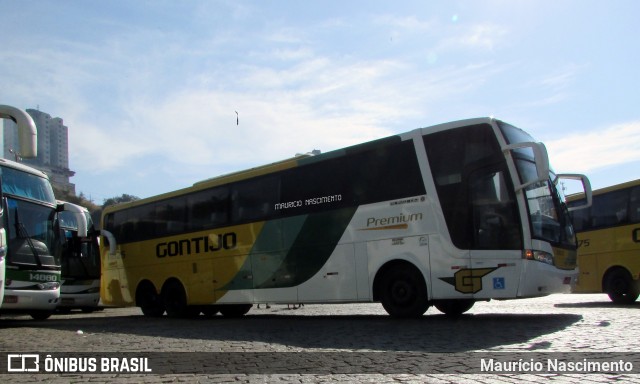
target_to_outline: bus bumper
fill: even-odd
[[[559,269],[554,266],[539,261],[529,260],[525,260],[524,263],[522,282],[519,288],[518,297],[535,297],[558,293],[570,293],[577,280],[578,274],[578,269],[568,270]]]
[[[70,309],[76,308],[83,309],[89,309],[97,307],[99,305],[100,297],[100,280],[84,280],[70,283],[66,280],[61,287],[60,301],[58,307]]]
[[[99,293],[79,294],[72,294],[62,293],[60,297],[60,302],[57,308],[64,308],[73,309],[78,308],[82,309],[84,308],[89,309],[98,307],[100,299]]]
[[[3,302],[0,311],[13,312],[27,312],[34,310],[54,311],[59,303],[60,294],[59,290],[13,290],[6,288]]]

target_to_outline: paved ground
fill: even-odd
[[[457,319],[448,319],[432,307],[422,319],[398,320],[388,317],[379,304],[308,305],[295,310],[283,305],[272,305],[270,309],[254,308],[242,319],[231,319],[220,317],[192,319],[144,318],[137,308],[108,309],[91,314],[75,313],[55,316],[45,321],[35,321],[25,316],[0,318],[0,373],[6,372],[8,353],[39,353],[41,367],[48,352],[61,361],[70,356],[75,358],[132,357],[151,356],[151,366],[156,374],[36,374],[28,373],[0,374],[1,382],[116,382],[120,383],[209,382],[257,383],[268,382],[304,383],[390,382],[479,383],[560,382],[593,383],[605,381],[640,382],[640,328],[637,324],[640,304],[624,307],[612,304],[605,295],[553,295],[545,298],[477,303],[469,313]],[[579,374],[549,373],[546,360],[578,362],[599,361],[603,358],[633,366],[633,371],[607,374],[586,374],[578,367]],[[495,363],[518,364],[527,374],[481,374],[481,360],[488,364],[491,358]]]

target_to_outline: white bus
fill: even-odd
[[[0,105],[0,119],[11,119],[17,125],[20,148],[20,152],[23,157],[34,157],[37,155],[36,126],[31,117],[25,112],[17,108],[6,105]],[[0,304],[4,298],[5,274],[7,249],[6,234],[4,215],[4,203],[0,208]],[[2,189],[0,185],[0,198],[2,195]],[[0,184],[2,180],[0,173]]]
[[[563,177],[581,180],[586,194],[591,193],[587,178],[581,175],[556,175],[551,172],[545,147],[520,129],[493,118],[478,118],[434,126],[314,156],[299,157],[197,183],[189,188],[104,209],[102,246],[102,300],[105,305],[137,305],[148,316],[189,316],[201,313],[241,316],[257,303],[318,303],[381,302],[386,311],[394,317],[419,317],[432,305],[446,314],[457,315],[469,310],[475,301],[533,297],[569,291],[576,278],[576,239],[565,202],[555,185]]]
[[[58,212],[75,208],[57,204],[49,179],[43,172],[13,161],[0,158],[0,166],[2,199],[1,203],[2,223],[6,236],[5,249],[6,258],[5,263],[4,296],[0,309],[0,313],[27,313],[35,319],[46,319],[54,312],[59,300],[60,292],[60,257],[62,241],[57,219]],[[21,147],[19,157],[36,157],[36,129],[32,119],[26,112],[13,107],[0,105],[0,117],[13,119],[18,125]],[[79,215],[77,220],[84,221],[84,215]]]
[[[87,229],[78,227],[85,223],[78,223],[75,212],[65,211],[59,213],[59,225],[64,234],[66,241],[63,245],[61,260],[61,289],[60,302],[57,309],[61,312],[67,312],[73,309],[79,309],[85,312],[92,312],[99,309],[100,291],[100,257],[97,234],[89,212],[86,208],[76,205],[78,211],[82,212],[86,220]],[[87,233],[85,237],[78,236],[78,232]]]

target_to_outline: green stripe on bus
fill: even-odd
[[[318,272],[330,257],[356,211],[358,207],[351,207],[343,209],[320,213],[270,221],[266,223],[244,264],[239,270],[244,271],[252,270],[253,283],[245,279],[246,284],[238,284],[237,279],[234,284],[225,286],[221,290],[258,289],[293,287],[301,284],[309,279]],[[251,267],[260,265],[259,269]]]

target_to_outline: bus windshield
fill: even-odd
[[[42,177],[23,171],[7,167],[1,167],[2,175],[2,192],[6,194],[49,203],[55,205],[56,202],[53,190],[49,182],[46,178]]]
[[[95,279],[100,277],[100,257],[98,244],[96,240],[90,237],[82,239],[78,237],[78,221],[76,215],[69,211],[63,211],[58,213],[59,226],[64,234],[66,243],[63,247],[63,251],[61,263],[63,280],[71,278],[78,279]],[[91,217],[88,212],[84,212],[84,215],[90,228],[93,226]]]
[[[547,241],[554,245],[568,247],[576,247],[576,238],[565,201],[551,180],[551,174],[549,179],[528,185],[525,189],[530,223],[532,230],[532,238]],[[513,149],[515,163],[522,185],[538,178],[533,152],[530,148]],[[503,133],[508,144],[513,144],[523,142],[531,142],[535,141],[530,135],[518,128],[503,122],[499,122],[500,129]]]
[[[5,217],[9,237],[8,242],[8,255],[7,260],[9,265],[35,265],[40,268],[49,269],[59,268],[60,264],[59,255],[55,252],[57,240],[53,228],[55,208],[12,198],[7,198],[8,211]]]

